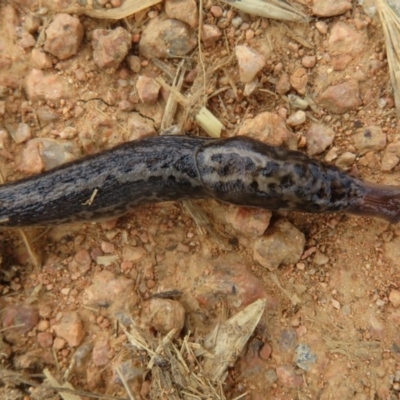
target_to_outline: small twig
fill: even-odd
[[[22,327],[26,326],[25,325],[24,323],[20,324],[19,324],[4,328],[0,329],[0,333],[10,330],[15,329]]]
[[[85,202],[81,204],[84,205],[90,205],[88,206],[92,205],[93,202],[98,192],[98,191],[97,187],[92,193],[89,199],[85,201]]]
[[[135,400],[135,397],[131,390],[131,389],[122,372],[120,369],[120,367],[116,367],[115,370],[123,385],[130,399],[131,400]]]

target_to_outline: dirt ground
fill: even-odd
[[[182,203],[166,203],[140,207],[133,213],[113,221],[60,226],[55,228],[25,230],[41,266],[34,266],[18,231],[4,228],[0,233],[2,272],[0,308],[2,325],[0,395],[4,399],[59,398],[42,385],[46,368],[60,381],[69,381],[82,399],[97,398],[201,398],[286,399],[399,399],[400,395],[400,229],[382,220],[344,215],[312,215],[300,213],[273,213],[269,230],[279,220],[287,220],[306,236],[304,251],[298,263],[284,264],[272,272],[254,260],[253,249],[257,237],[244,234],[227,221],[236,208],[206,200],[193,202],[208,217],[208,223],[201,227]],[[236,134],[243,120],[267,111],[282,115],[282,108],[292,114],[287,98],[274,91],[282,70],[291,76],[306,56],[316,56],[316,66],[307,69],[308,82],[305,97],[316,99],[327,86],[354,79],[359,83],[362,105],[338,115],[319,107],[307,110],[307,122],[291,128],[302,151],[306,151],[303,138],[313,121],[327,124],[336,132],[332,145],[316,157],[323,160],[333,146],[339,155],[349,152],[356,155],[350,171],[372,182],[400,185],[400,165],[383,172],[381,161],[389,145],[400,139],[400,129],[393,102],[383,35],[379,20],[353,1],[352,9],[339,16],[315,19],[308,23],[273,22],[233,11],[232,16],[241,16],[248,27],[231,29],[232,24],[221,25],[222,37],[214,46],[202,49],[202,66],[197,48],[188,57],[188,70],[209,70],[224,57],[234,53],[235,45],[246,44],[265,54],[267,63],[259,75],[260,89],[245,97],[235,56],[204,86],[208,95],[227,83],[238,91],[233,101],[226,90],[211,98],[207,106],[226,126],[223,137]],[[159,131],[165,103],[166,92],[153,105],[132,100],[137,75],[124,60],[113,72],[94,65],[90,35],[94,29],[126,28],[138,38],[153,16],[164,13],[163,2],[121,22],[78,16],[86,33],[76,55],[65,60],[52,59],[53,65],[44,71],[65,79],[73,88],[73,97],[58,100],[28,99],[23,81],[32,69],[31,58],[32,47],[22,47],[19,30],[30,13],[38,14],[42,29],[56,13],[36,8],[36,1],[0,2],[0,98],[5,108],[0,117],[0,130],[11,131],[21,122],[29,124],[33,137],[72,141],[73,157],[99,152],[131,138],[126,126],[130,112],[137,111]],[[259,325],[235,364],[230,367],[223,386],[224,395],[169,393],[150,388],[157,374],[145,371],[147,355],[131,349],[126,335],[117,325],[116,311],[138,320],[146,327],[143,311],[152,295],[166,292],[183,306],[186,314],[184,333],[190,332],[191,342],[198,342],[218,324],[261,297],[268,301]],[[333,69],[329,49],[329,32],[338,21],[348,24],[362,35],[356,38],[363,51],[352,50],[352,57],[343,69]],[[0,168],[7,182],[32,173],[21,158],[30,140],[19,143],[4,135],[0,152]],[[363,153],[355,147],[353,137],[361,127],[379,126],[386,135],[386,146]],[[167,77],[155,64],[138,53],[137,39],[129,52],[140,57],[140,75]],[[175,121],[194,134],[206,135],[194,121],[194,113],[179,109]],[[117,378],[115,367],[129,361],[131,395]],[[219,23],[210,11],[212,4],[231,11],[227,4],[204,0],[203,23]],[[14,307],[23,322],[32,323],[29,331],[22,333],[10,306]],[[94,306],[87,297],[98,297],[102,289],[111,300]],[[326,23],[327,33],[322,35],[315,26],[318,20]],[[175,69],[180,59],[163,59],[164,63]],[[75,132],[70,139],[59,134],[71,126]],[[131,101],[132,110],[121,109],[122,99]],[[181,92],[187,96],[193,88],[188,81]],[[306,354],[305,365],[298,360],[301,348]],[[38,115],[48,112],[55,117],[42,120]],[[65,321],[65,316],[78,316],[79,321]],[[202,81],[201,71],[195,81],[197,90]],[[245,35],[254,26],[255,36]],[[71,329],[71,338],[60,332]],[[41,28],[33,36],[39,41]]]

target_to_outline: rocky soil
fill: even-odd
[[[191,204],[167,203],[145,206],[118,220],[25,230],[38,262],[30,256],[18,230],[0,231],[1,279],[0,397],[10,399],[45,399],[57,396],[42,384],[47,370],[60,382],[70,382],[81,399],[98,398],[189,398],[186,387],[176,385],[174,393],[161,390],[154,370],[147,371],[148,355],[130,346],[125,329],[133,320],[146,334],[157,340],[176,328],[175,343],[180,346],[185,335],[193,348],[219,324],[259,298],[268,301],[259,325],[227,375],[221,393],[211,398],[274,399],[400,399],[400,228],[381,220],[342,215],[313,215],[248,209],[209,201],[197,201]],[[224,124],[223,137],[247,135],[271,144],[296,149],[333,164],[374,183],[400,185],[400,127],[394,106],[382,28],[372,3],[359,1],[299,0],[296,4],[312,17],[308,23],[275,21],[245,14],[218,0],[166,0],[122,20],[100,19],[61,11],[73,3],[69,1],[0,1],[0,169],[6,182],[53,168],[63,163],[141,137],[157,135],[165,126],[165,107],[170,94],[156,79],[160,77],[171,86],[179,70],[185,69],[180,92],[188,99],[187,107],[178,106],[172,122],[192,134],[205,135],[194,119],[201,105],[205,105]],[[121,6],[122,0],[95,0],[93,5],[107,11]],[[199,373],[199,366],[192,357],[188,374]]]

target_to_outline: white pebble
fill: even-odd
[[[297,126],[303,124],[306,120],[306,113],[300,109],[293,114],[290,115],[286,121],[289,126]]]

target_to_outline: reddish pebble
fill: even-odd
[[[101,248],[104,253],[111,253],[115,251],[115,246],[111,243],[103,241],[101,244]]]
[[[40,317],[44,318],[48,318],[50,317],[52,313],[52,309],[50,305],[46,304],[42,305],[40,305],[39,309],[39,313]]]
[[[38,331],[43,332],[49,329],[50,325],[49,321],[45,320],[41,320],[38,324],[37,327]]]
[[[123,261],[120,266],[122,272],[130,271],[133,266],[133,262],[129,261]]]
[[[276,373],[279,379],[283,385],[289,388],[293,388],[301,386],[304,383],[301,375],[296,375],[293,367],[288,365],[284,365],[277,368],[276,369]]]
[[[215,5],[213,5],[210,10],[211,13],[214,17],[218,18],[222,17],[223,13],[223,9],[219,6]]]
[[[45,349],[50,348],[53,344],[53,337],[51,333],[47,332],[39,332],[37,336],[37,341],[40,347],[44,348]]]
[[[264,344],[259,353],[260,358],[264,360],[267,360],[271,356],[272,350],[271,346],[267,343],[265,344]]]
[[[389,300],[391,304],[395,307],[399,307],[400,305],[400,291],[398,290],[392,290],[389,295]]]
[[[50,56],[43,51],[37,48],[33,49],[32,48],[31,57],[31,61],[34,67],[35,67],[42,70],[43,69],[47,69],[52,67],[53,65],[52,61]]]
[[[337,114],[342,114],[346,112],[354,110],[362,104],[362,103],[358,81],[354,79],[352,79],[333,86],[329,86],[323,93],[321,93],[317,100],[319,106],[327,109],[330,113]]]
[[[92,32],[93,59],[96,65],[100,68],[109,68],[116,69],[128,53],[131,46],[132,37],[129,32],[121,27],[118,27],[112,30],[97,29]]]
[[[34,326],[38,323],[39,318],[39,314],[37,308],[31,306],[19,305],[11,305],[5,307],[2,312],[2,324],[3,328],[13,328],[8,330],[6,329],[4,333],[6,339],[10,341],[16,341],[23,335],[32,330]]]
[[[179,302],[174,300],[155,298],[143,303],[142,313],[141,315],[142,323],[150,328],[153,328],[157,331],[163,334],[169,333],[172,329],[176,329],[178,336],[184,325],[185,317],[185,311],[183,307]]]
[[[56,337],[53,344],[54,349],[59,350],[60,350],[65,346],[66,342],[64,339]]]
[[[298,337],[302,337],[302,336],[306,335],[307,331],[307,328],[304,326],[303,325],[299,326],[296,330],[296,333]]]
[[[306,56],[302,58],[302,65],[307,68],[311,68],[315,66],[316,62],[316,57],[314,56]]]
[[[104,255],[103,251],[99,248],[94,248],[90,253],[90,255],[92,259],[92,260],[96,262],[98,257],[102,256]]]
[[[156,286],[156,282],[154,280],[150,279],[151,280],[148,280],[146,285],[147,287],[147,289],[152,289]]]
[[[202,34],[202,38],[204,45],[206,48],[211,47],[221,38],[222,34],[221,30],[216,26],[214,25],[205,24],[203,25]]]
[[[82,41],[84,34],[83,26],[81,24],[78,18],[73,17],[68,14],[61,13],[56,15],[46,30],[46,40],[44,44],[44,50],[55,56],[59,59],[63,60],[76,54]]]
[[[145,103],[154,103],[157,101],[160,89],[160,85],[152,78],[145,76],[139,76],[136,83],[136,87],[140,100]]]
[[[147,397],[150,392],[151,382],[148,380],[147,380],[143,382],[140,392],[140,396],[143,398],[147,398]]]
[[[109,219],[111,220],[104,221],[100,224],[102,229],[105,230],[109,230],[114,229],[117,223],[118,219]]]
[[[305,92],[306,86],[308,82],[308,78],[307,71],[303,68],[299,68],[294,71],[294,72],[290,77],[290,81],[291,85],[299,94],[303,94],[304,96]]]
[[[58,337],[61,337],[67,341],[70,347],[75,347],[79,345],[82,341],[85,335],[83,324],[77,312],[72,312],[65,313],[59,322],[59,323],[53,326],[53,328],[56,333]]]
[[[93,349],[92,356],[92,360],[94,365],[98,366],[102,366],[106,365],[109,361],[109,356],[110,348],[109,344],[107,340],[101,338],[96,341]]]

